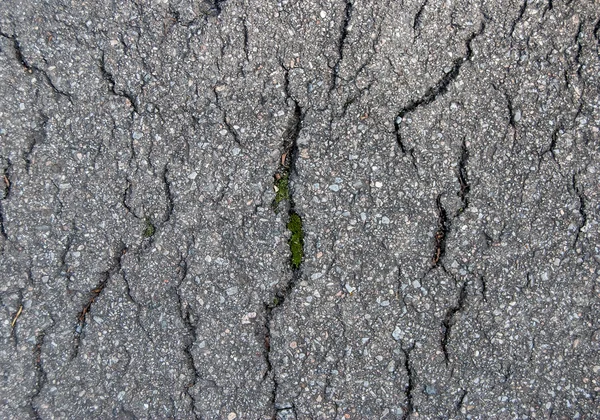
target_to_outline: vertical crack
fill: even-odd
[[[84,334],[88,316],[96,299],[102,294],[112,276],[122,271],[122,258],[127,251],[127,248],[122,241],[115,253],[112,266],[106,271],[101,274],[101,280],[88,294],[88,299],[84,304],[82,309],[78,315],[74,333],[74,338],[72,348],[71,359],[74,359],[78,356],[81,339]]]
[[[412,24],[414,35],[414,39],[415,41],[419,38],[421,34],[422,16],[426,6],[427,6],[429,0],[425,0],[420,6],[417,12],[414,17],[413,22],[413,26]]]
[[[301,275],[301,266],[303,255],[303,233],[302,220],[296,209],[293,197],[293,189],[289,188],[289,180],[295,174],[298,151],[297,142],[302,128],[304,113],[297,100],[291,95],[289,83],[289,70],[282,64],[284,71],[284,87],[287,98],[293,105],[293,112],[287,128],[284,133],[280,165],[274,176],[274,184],[276,195],[273,204],[273,210],[277,213],[284,204],[287,208],[288,221],[286,225],[291,234],[288,243],[290,247],[290,262],[292,274],[284,286],[276,291],[271,301],[264,304],[265,317],[264,328],[264,358],[267,368],[263,376],[263,380],[269,378],[274,382],[271,396],[272,412],[272,419],[277,418],[277,413],[283,410],[295,410],[294,404],[279,405],[277,401],[279,383],[274,372],[271,351],[271,327],[274,309],[281,307],[293,291]]]
[[[435,243],[434,250],[434,254],[431,261],[432,268],[438,267],[440,261],[443,256],[445,251],[446,241],[446,237],[448,230],[448,222],[447,215],[446,211],[441,202],[441,194],[438,194],[436,201],[436,205],[438,216],[437,225],[437,229],[434,238]]]
[[[42,331],[38,332],[35,339],[35,344],[33,350],[33,355],[35,371],[35,381],[34,390],[29,399],[29,408],[35,419],[37,420],[42,419],[34,402],[40,394],[47,381],[47,374],[45,371],[42,356],[42,349],[44,345],[46,333],[46,329]]]
[[[456,305],[448,309],[442,322],[441,329],[442,334],[441,341],[441,346],[444,356],[446,364],[447,366],[450,362],[449,355],[447,347],[448,341],[450,337],[452,327],[455,323],[455,318],[457,313],[461,312],[464,308],[465,302],[467,295],[467,281],[465,281],[462,286],[459,295],[458,300]]]
[[[344,18],[341,26],[340,35],[337,46],[338,46],[338,57],[333,68],[331,79],[332,77],[330,92],[336,89],[338,81],[339,75],[339,68],[344,57],[344,49],[348,32],[348,27],[351,19],[353,7],[353,3],[349,0],[345,0],[345,7]]]
[[[415,385],[415,374],[411,365],[411,360],[410,355],[415,346],[414,342],[413,345],[407,349],[402,347],[401,349],[404,355],[404,367],[407,373],[408,378],[408,382],[406,387],[404,391],[406,402],[406,409],[402,417],[402,420],[407,420],[411,416],[414,411],[413,393]]]
[[[469,153],[467,148],[465,139],[463,139],[461,146],[461,153],[460,158],[458,163],[457,176],[460,185],[460,189],[458,195],[461,200],[461,207],[456,211],[455,217],[456,217],[463,212],[468,208],[468,199],[467,194],[469,193],[470,187],[468,180],[467,169],[466,169],[469,157]]]
[[[5,224],[6,222],[3,205],[3,201],[8,199],[10,197],[12,185],[10,179],[12,164],[10,160],[2,158],[1,161],[3,162],[2,177],[0,181],[2,185],[2,193],[0,197],[0,236],[3,240],[0,246],[0,252],[4,252],[4,244],[8,239],[8,235],[6,231]]]
[[[222,122],[228,133],[232,136],[234,141],[237,145],[241,147],[241,143],[238,132],[235,128],[231,123],[226,110],[222,106],[220,102],[220,98],[216,85],[213,89],[213,92],[215,96],[217,109],[221,110],[222,116]]]
[[[164,189],[166,202],[166,208],[165,215],[162,221],[163,224],[169,221],[173,213],[174,209],[174,197],[171,189],[171,185],[168,176],[168,165],[165,165],[163,169],[162,176],[162,180],[164,185]]]
[[[575,174],[573,174],[572,179],[572,187],[578,198],[579,204],[578,213],[579,211],[580,220],[578,224],[578,227],[573,244],[573,248],[575,248],[579,242],[580,236],[583,232],[583,230],[587,223],[587,216],[586,209],[585,196],[583,191],[578,185]]]
[[[401,124],[405,117],[420,107],[425,106],[433,102],[439,97],[443,96],[447,91],[451,83],[453,83],[458,76],[463,65],[472,59],[473,55],[472,44],[473,40],[483,33],[485,29],[485,25],[482,21],[477,32],[472,32],[465,42],[465,47],[466,51],[465,55],[454,60],[452,67],[449,71],[445,73],[439,81],[428,89],[423,96],[410,102],[399,111],[394,121],[394,125],[396,136],[396,140],[399,147],[403,154],[406,154],[407,150],[402,140],[401,133]]]
[[[528,5],[528,0],[524,0],[521,6],[520,7],[518,15],[513,21],[511,25],[511,28],[509,32],[509,36],[512,37],[517,25],[522,19],[524,15]]]
[[[108,82],[109,86],[109,90],[113,95],[121,97],[125,99],[127,103],[132,109],[132,119],[134,114],[140,114],[137,98],[130,92],[123,90],[116,90],[116,82],[112,73],[108,69],[106,63],[104,50],[103,52],[102,50],[99,66],[102,77]]]

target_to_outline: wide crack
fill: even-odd
[[[290,410],[294,412],[295,408],[293,404],[282,406],[278,405],[277,399],[279,383],[273,370],[273,365],[271,353],[271,325],[273,317],[273,311],[277,308],[281,307],[293,291],[298,281],[301,277],[301,265],[303,257],[303,233],[302,220],[296,209],[293,197],[293,190],[288,183],[296,172],[295,167],[298,154],[297,142],[302,128],[304,113],[298,102],[290,93],[288,69],[282,65],[284,72],[284,86],[288,102],[293,102],[293,112],[288,127],[284,133],[280,165],[274,176],[274,185],[276,192],[276,196],[273,202],[273,209],[277,214],[283,206],[287,206],[287,218],[286,226],[290,232],[288,243],[290,247],[290,262],[292,274],[290,278],[284,286],[276,291],[271,301],[264,304],[265,316],[264,331],[264,357],[267,368],[263,376],[263,380],[270,378],[274,382],[271,397],[271,402],[273,410],[273,418],[277,418],[277,413],[283,410]]]
[[[411,347],[407,348],[402,347],[401,349],[404,355],[404,367],[406,371],[408,377],[408,381],[404,391],[406,403],[406,409],[403,414],[402,420],[407,420],[411,415],[414,411],[413,393],[415,385],[415,375],[411,364],[411,360],[410,355],[415,346],[414,343]]]
[[[439,267],[440,261],[444,254],[446,245],[446,238],[449,226],[448,225],[447,213],[441,202],[441,195],[443,194],[438,194],[436,201],[436,205],[438,216],[437,224],[437,228],[436,232],[434,236],[434,254],[431,261],[432,268]]]

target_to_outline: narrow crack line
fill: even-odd
[[[35,404],[35,401],[40,394],[47,381],[47,374],[44,368],[44,364],[42,358],[42,349],[45,342],[46,330],[42,330],[36,334],[35,343],[33,350],[33,359],[35,370],[35,383],[33,392],[29,398],[29,408],[33,416],[36,420],[41,419],[41,417]]]
[[[456,411],[458,412],[462,409],[464,401],[465,398],[468,393],[468,391],[466,390],[462,390],[457,401],[456,406]]]
[[[593,35],[594,37],[600,45],[600,18],[599,18],[594,27],[593,31]]]
[[[23,296],[23,289],[19,289],[18,294],[18,301],[17,308],[15,312],[11,318],[12,319],[11,324],[11,329],[10,336],[14,343],[15,348],[17,348],[19,343],[18,338],[17,332],[18,320],[21,315],[23,311],[23,305],[24,301]]]
[[[583,230],[587,224],[587,218],[585,196],[583,190],[579,187],[577,181],[576,176],[577,175],[573,174],[572,179],[572,187],[578,198],[579,202],[579,206],[578,210],[580,218],[578,225],[578,227],[573,244],[573,248],[576,247],[580,239],[580,237],[583,232]]]
[[[123,90],[116,90],[116,82],[112,73],[108,70],[105,59],[105,55],[104,51],[101,51],[101,55],[99,63],[99,68],[103,78],[108,82],[109,86],[109,91],[114,95],[126,99],[128,104],[132,109],[132,118],[134,114],[140,115],[140,111],[138,107],[137,98],[130,92]]]
[[[126,187],[122,195],[121,203],[126,210],[130,213],[137,219],[141,219],[141,218],[129,204],[129,202],[131,199],[132,191],[132,187],[133,189],[132,183],[128,177],[125,182],[127,182]]]
[[[167,206],[164,218],[163,217],[162,224],[167,223],[170,219],[173,213],[174,209],[174,198],[171,187],[171,184],[168,178],[168,165],[165,165],[163,169],[162,176],[162,180],[164,185],[164,189],[166,202],[166,206]]]
[[[330,93],[337,88],[338,81],[339,75],[339,69],[344,57],[344,49],[346,41],[348,34],[348,28],[352,15],[353,8],[353,4],[350,0],[346,0],[345,3],[344,19],[343,19],[341,27],[340,34],[337,45],[338,49],[338,57],[332,70]]]
[[[87,318],[96,300],[103,292],[112,276],[122,271],[122,259],[127,251],[126,245],[121,241],[116,250],[113,259],[112,265],[105,272],[101,273],[101,280],[88,294],[88,299],[84,304],[82,309],[78,315],[74,333],[74,338],[72,347],[71,360],[75,359],[78,356],[81,339],[85,332],[85,328],[87,324]]]
[[[412,26],[414,34],[413,41],[415,41],[419,38],[421,34],[422,16],[426,6],[427,6],[429,0],[425,0],[420,6],[417,12],[414,17]]]
[[[436,199],[436,205],[438,216],[437,224],[437,228],[436,232],[434,236],[434,254],[431,261],[431,268],[435,268],[439,266],[440,261],[444,254],[446,245],[446,237],[449,229],[448,222],[447,214],[445,209],[442,204],[441,199],[442,194],[440,192]]]
[[[186,385],[185,393],[190,398],[192,405],[192,411],[196,419],[200,418],[196,411],[196,400],[192,390],[197,383],[200,374],[195,364],[195,360],[193,354],[193,347],[197,340],[197,322],[194,318],[187,304],[184,304],[179,288],[175,287],[174,289],[176,297],[179,314],[187,333],[187,336],[184,340],[184,345],[183,349],[187,362],[188,367],[193,376],[190,383]],[[181,280],[182,282],[187,274],[187,262],[183,262],[185,267],[180,275]]]
[[[575,57],[575,61],[577,65],[577,69],[576,73],[581,80],[583,66],[580,60],[581,56],[582,49],[583,47],[580,39],[583,32],[583,27],[586,19],[582,19],[578,26],[577,32],[574,38],[574,40],[577,46],[577,49]]]
[[[43,76],[47,83],[54,92],[59,95],[67,98],[71,104],[74,104],[72,94],[67,92],[63,91],[56,86],[53,81],[49,74],[43,69],[35,65],[30,64],[25,57],[23,53],[22,47],[16,35],[10,35],[0,32],[0,36],[4,37],[12,41],[13,47],[15,53],[15,57],[20,64],[30,73],[34,73],[35,72],[40,74]]]
[[[232,136],[234,141],[237,145],[241,147],[242,145],[237,131],[230,122],[226,109],[221,105],[220,96],[217,90],[217,86],[213,87],[213,92],[215,96],[217,109],[221,110],[222,116],[222,121],[227,131]]]
[[[248,62],[250,61],[249,54],[249,33],[247,24],[247,20],[244,16],[243,22],[242,20],[243,26],[243,49],[246,60]]]
[[[513,21],[509,32],[509,36],[512,37],[518,23],[522,20],[528,5],[528,0],[524,0],[520,7],[519,12],[517,16]]]
[[[457,313],[461,312],[464,308],[465,303],[467,295],[467,281],[465,281],[461,287],[458,299],[456,305],[449,308],[446,313],[441,325],[441,330],[442,334],[441,341],[441,346],[444,356],[447,367],[449,365],[450,361],[449,355],[447,347],[453,325],[454,325],[456,320],[455,318]]]
[[[428,105],[447,93],[449,87],[457,78],[464,63],[471,61],[473,56],[472,43],[475,39],[483,33],[485,29],[485,23],[481,22],[480,26],[477,32],[472,32],[465,42],[465,55],[454,60],[452,68],[442,76],[442,78],[433,86],[428,89],[423,96],[410,102],[399,111],[394,121],[394,125],[396,136],[396,140],[399,147],[403,154],[406,154],[407,149],[403,142],[401,135],[401,124],[405,117],[416,110],[420,107]]]
[[[410,418],[414,411],[414,398],[413,393],[415,385],[415,374],[411,364],[411,353],[415,347],[415,342],[411,347],[407,348],[401,347],[401,351],[403,352],[404,356],[404,367],[406,371],[408,377],[408,381],[407,385],[404,390],[404,393],[406,401],[406,409],[403,414],[402,420],[406,420]]]
[[[25,168],[27,173],[30,174],[31,166],[33,164],[33,160],[32,156],[36,147],[39,143],[43,143],[47,138],[47,128],[49,120],[48,116],[42,112],[38,115],[40,115],[41,122],[39,126],[41,128],[35,130],[29,142],[26,150],[22,152],[22,157],[25,163]]]
[[[461,153],[458,164],[457,173],[457,177],[460,185],[460,189],[458,195],[461,200],[461,207],[456,211],[455,217],[462,213],[467,209],[469,204],[467,196],[470,190],[470,186],[468,180],[468,174],[467,167],[469,156],[469,152],[466,145],[466,141],[464,138],[461,145]]]
[[[0,198],[0,200],[6,200],[10,198],[12,187],[11,177],[12,167],[12,161],[6,157],[6,159],[0,156],[0,160],[7,163],[3,164],[2,174],[2,178],[0,181],[3,185],[2,195]]]

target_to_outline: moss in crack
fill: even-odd
[[[288,242],[290,247],[291,255],[291,264],[294,269],[298,269],[302,261],[303,257],[303,239],[304,235],[303,231],[302,220],[298,214],[294,212],[290,212],[289,219],[287,226],[288,230],[291,232],[291,236]]]
[[[276,194],[272,204],[272,208],[276,213],[279,209],[279,206],[281,202],[285,201],[290,199],[289,188],[289,175],[287,172],[282,174],[277,173],[275,176],[274,188]]]
[[[155,233],[156,229],[155,227],[149,218],[145,218],[145,228],[143,232],[143,236],[144,238],[148,238],[152,237]]]

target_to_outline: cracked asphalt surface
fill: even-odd
[[[0,418],[396,419],[425,418],[600,418],[600,8],[597,1],[467,1],[261,1],[247,0],[5,1],[0,2],[0,351]]]

